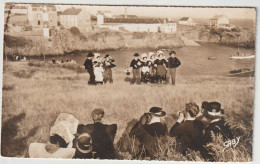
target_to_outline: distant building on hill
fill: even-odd
[[[177,31],[177,27],[176,22],[172,21],[167,20],[169,19],[155,18],[140,18],[134,15],[130,16],[131,15],[123,15],[115,17],[109,18],[105,17],[101,14],[97,14],[97,24],[99,28],[106,28],[112,30],[120,31],[139,32],[158,32],[169,33],[173,33]]]
[[[197,25],[196,24],[191,17],[182,17],[179,21],[178,23],[182,25],[193,26]]]
[[[91,17],[90,13],[85,10],[77,8],[72,7],[72,8],[67,9],[61,13],[60,14],[60,24],[64,26],[65,28],[69,29],[72,27],[77,27],[81,32],[85,32],[90,31],[92,30],[91,21]]]
[[[225,26],[229,25],[230,21],[228,17],[224,15],[216,15],[210,19],[210,27],[219,28],[225,27]]]
[[[27,11],[28,6],[26,5],[22,5],[22,4],[20,5],[7,3],[5,4],[4,13],[7,14],[13,15],[16,14],[28,14],[28,9]]]
[[[33,28],[34,29],[43,30],[43,36],[50,36],[50,29],[54,29],[57,28],[57,11],[55,6],[50,4],[30,4],[32,5],[28,6],[28,17],[29,21]]]

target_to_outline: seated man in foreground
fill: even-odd
[[[77,133],[78,133],[76,138],[74,142],[74,144],[76,148],[75,158],[90,158],[109,159],[114,159],[116,158],[114,146],[114,138],[116,134],[117,130],[117,125],[115,124],[109,125],[101,123],[104,116],[104,112],[103,109],[95,109],[92,113],[92,118],[94,122],[94,124],[89,124],[85,125],[81,124],[78,126]],[[77,143],[83,147],[78,146],[77,147]]]

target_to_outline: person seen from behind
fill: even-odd
[[[175,137],[176,139],[177,145],[176,149],[185,156],[188,150],[188,149],[198,151],[200,151],[203,156],[205,154],[205,150],[203,146],[203,123],[198,120],[196,120],[196,117],[199,113],[199,106],[195,103],[191,102],[186,104],[184,112],[179,112],[179,117],[177,121],[171,128],[169,134],[170,137]]]

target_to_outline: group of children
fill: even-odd
[[[134,59],[131,61],[130,66],[132,69],[133,77],[131,82],[132,84],[136,83],[138,84],[141,82],[145,83],[149,82],[154,83],[163,83],[164,80],[166,84],[167,83],[168,83],[171,77],[172,84],[175,85],[176,68],[180,66],[182,64],[181,63],[177,57],[175,57],[176,53],[175,51],[170,51],[169,53],[169,57],[167,60],[166,58],[163,51],[159,50],[156,55],[154,52],[144,53],[142,54],[140,60],[139,58],[139,54],[137,53],[134,54]],[[128,73],[129,74],[130,70]]]
[[[108,54],[105,55],[104,59],[103,61],[99,53],[94,53],[94,55],[91,51],[88,55],[86,60],[84,64],[85,68],[88,72],[90,76],[88,83],[88,84],[93,85],[101,85],[107,82],[113,83],[112,70],[116,65],[114,63],[114,59]]]

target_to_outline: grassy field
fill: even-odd
[[[55,120],[58,115],[63,112],[72,114],[83,124],[92,123],[90,114],[93,109],[98,108],[103,108],[105,112],[104,122],[108,124],[117,123],[118,127],[115,143],[120,139],[126,127],[128,122],[135,118],[137,119],[152,106],[161,106],[167,113],[169,118],[167,123],[169,128],[173,125],[176,118],[175,114],[179,111],[184,109],[186,103],[191,101],[195,102],[200,106],[203,101],[220,101],[225,111],[226,118],[231,125],[235,135],[240,137],[240,141],[237,147],[233,148],[228,148],[225,152],[221,152],[223,145],[215,145],[215,149],[219,150],[217,156],[218,161],[252,161],[252,142],[253,122],[254,100],[254,78],[235,78],[220,76],[186,76],[179,74],[177,76],[177,85],[132,85],[126,80],[124,80],[126,76],[124,72],[119,70],[114,70],[114,83],[101,86],[89,86],[87,83],[88,79],[88,75],[81,67],[68,65],[59,66],[46,63],[32,62],[3,62],[3,92],[2,115],[2,138],[1,153],[3,156],[20,157],[28,157],[28,147],[31,142],[47,142],[49,138],[49,131]],[[167,160],[202,160],[195,152],[191,152],[185,157],[171,150]],[[122,152],[118,150],[126,159],[131,159],[131,155]]]

